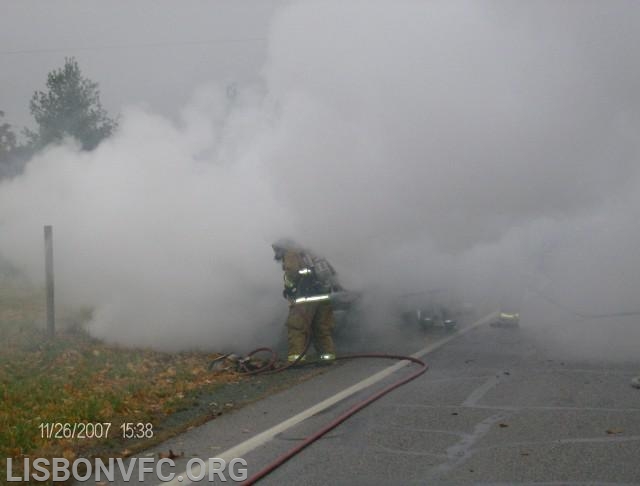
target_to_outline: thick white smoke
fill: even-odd
[[[23,177],[3,183],[0,190],[3,223],[2,252],[37,277],[42,273],[42,225],[53,224],[58,297],[65,303],[96,306],[91,331],[101,337],[126,343],[170,347],[197,346],[218,348],[249,340],[260,325],[268,326],[278,303],[278,271],[272,260],[270,241],[286,230],[286,210],[277,205],[267,183],[259,155],[247,149],[230,161],[221,150],[234,151],[232,136],[223,148],[218,139],[227,139],[220,124],[227,102],[214,88],[208,98],[201,94],[197,104],[185,110],[183,119],[177,125],[152,114],[133,109],[124,113],[120,133],[93,153],[81,152],[71,144],[49,150],[32,160]]]
[[[600,330],[601,321],[566,315],[570,308],[583,315],[635,310],[640,271],[638,209],[639,65],[631,47],[638,44],[637,22],[640,10],[634,3],[562,5],[547,3],[350,1],[295,3],[282,10],[272,24],[262,94],[244,92],[232,104],[216,88],[202,89],[177,123],[138,109],[125,110],[120,133],[93,153],[81,153],[69,145],[48,151],[32,161],[23,177],[0,185],[0,251],[7,258],[40,273],[42,224],[54,224],[56,239],[56,269],[65,299],[96,306],[94,333],[123,342],[173,347],[231,345],[248,339],[282,317],[278,269],[271,258],[269,242],[282,235],[292,236],[328,256],[351,287],[378,287],[394,293],[457,285],[474,296],[519,306],[538,299],[531,325],[568,331],[553,338],[588,339],[588,350],[603,349],[603,332],[580,333],[581,325]],[[606,336],[608,350],[625,351],[630,338],[637,342],[640,326],[628,321],[616,325],[616,337]]]

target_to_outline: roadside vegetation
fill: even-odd
[[[95,149],[102,141],[108,138],[117,130],[118,120],[110,117],[101,104],[99,84],[84,76],[75,58],[65,58],[63,67],[50,71],[47,75],[45,91],[35,91],[29,103],[29,109],[34,119],[35,125],[33,129],[22,128],[22,137],[14,131],[18,128],[5,119],[5,114],[0,106],[0,179],[15,177],[22,173],[28,160],[45,147],[60,143],[67,138],[74,139],[83,150],[88,151]]]
[[[167,420],[173,413],[196,406],[201,393],[206,394],[223,384],[234,383],[242,378],[233,371],[211,373],[207,364],[218,355],[194,352],[171,354],[145,349],[127,349],[105,344],[89,336],[80,323],[91,315],[86,312],[69,317],[76,324],[51,340],[43,329],[45,293],[2,285],[0,293],[0,456],[13,459],[15,476],[17,463],[22,464],[24,457],[65,457],[70,460],[82,456],[114,457],[128,455],[176,432],[176,424],[169,426]],[[70,433],[40,424],[90,423],[111,424],[107,438],[64,438]],[[152,424],[154,438],[126,439],[121,425],[127,423]],[[191,417],[192,422],[201,422],[220,413],[218,409],[212,409],[203,416]],[[6,478],[6,460],[0,463],[0,478]],[[57,432],[62,438],[46,438]],[[181,428],[189,426],[183,422]]]

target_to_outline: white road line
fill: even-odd
[[[476,406],[481,399],[490,391],[498,385],[502,380],[502,376],[493,376],[491,377],[481,385],[472,391],[470,395],[465,399],[461,405],[463,407],[472,407]]]
[[[215,454],[217,458],[221,458],[228,464],[232,459],[242,457],[258,447],[272,440],[275,436],[356,393],[380,381],[403,367],[409,365],[411,361],[401,361],[355,384],[311,407],[249,439],[219,454]],[[416,358],[420,358],[438,349],[454,339],[468,332],[497,318],[498,311],[491,313],[467,327],[459,330],[449,336],[427,346],[411,356]],[[186,471],[176,475],[172,481],[160,484],[166,486],[185,486],[193,483],[188,479]],[[193,475],[198,476],[202,475],[196,463],[191,471]],[[208,465],[205,461],[205,479],[208,475]],[[180,476],[183,480],[179,481]]]

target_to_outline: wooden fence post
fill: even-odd
[[[46,307],[47,329],[49,337],[54,337],[55,333],[54,291],[54,282],[53,253],[52,226],[47,224],[44,228],[45,252],[46,293]]]

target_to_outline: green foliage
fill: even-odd
[[[0,111],[0,179],[14,176],[18,174],[22,171],[24,164],[32,154],[29,148],[23,145],[19,145],[16,136],[9,123],[3,123],[4,112]]]
[[[16,137],[11,129],[11,125],[7,123],[0,123],[0,161],[5,160],[9,155],[16,147]],[[0,110],[0,119],[4,117],[4,112]]]
[[[69,136],[75,138],[85,150],[92,150],[104,139],[110,136],[117,127],[117,122],[109,117],[100,102],[98,84],[86,78],[82,74],[77,62],[74,58],[65,58],[65,63],[62,68],[52,71],[48,74],[46,83],[47,91],[36,91],[30,102],[30,110],[38,126],[37,131],[25,130],[26,134],[34,148],[38,149]]]

